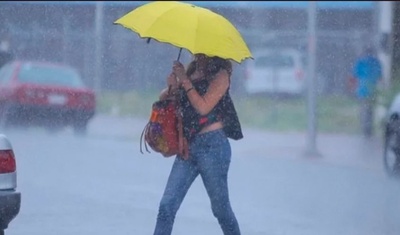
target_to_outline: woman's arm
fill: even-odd
[[[215,106],[223,96],[226,92],[229,87],[230,80],[228,72],[224,69],[221,69],[215,76],[210,83],[207,92],[201,97],[194,88],[190,80],[185,78],[182,82],[182,86],[187,93],[188,98],[192,105],[195,109],[200,115],[205,115],[209,113]]]
[[[178,84],[176,80],[176,76],[172,73],[167,77],[167,88],[164,88],[161,92],[159,98],[161,100],[169,99],[173,99],[175,98],[174,94],[175,95],[178,89]]]

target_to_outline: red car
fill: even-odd
[[[69,125],[73,127],[76,134],[85,134],[89,120],[94,117],[96,106],[96,99],[94,91],[86,86],[83,82],[78,72],[73,68],[62,64],[28,61],[12,61],[0,68],[0,125],[6,127],[10,125],[29,126],[35,125],[44,126],[52,130],[57,130]]]

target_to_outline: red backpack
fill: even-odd
[[[150,152],[147,147],[146,143],[156,152],[161,153],[165,157],[173,156],[178,154],[187,160],[188,156],[187,142],[183,135],[182,117],[180,113],[179,105],[176,100],[167,99],[154,102],[153,104],[149,121],[146,125],[141,135],[140,151],[143,153],[142,148],[143,135],[145,140],[144,144],[147,152]]]

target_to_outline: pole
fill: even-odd
[[[272,120],[274,124],[276,124],[278,119],[278,85],[279,81],[277,68],[277,64],[275,63],[273,64],[272,81],[272,88],[273,92],[272,97]]]
[[[68,63],[68,45],[69,39],[68,41],[69,33],[69,22],[66,15],[64,13],[63,18],[63,55],[62,59],[63,63]]]
[[[393,18],[392,14],[393,8],[393,3],[389,1],[383,1],[379,2],[376,2],[378,11],[377,16],[377,30],[376,34],[379,35],[377,42],[379,42],[378,49],[378,53],[380,61],[381,60],[383,68],[383,74],[384,88],[386,89],[390,88],[391,79],[390,81],[391,73],[391,55],[392,49],[391,47],[390,36],[392,33],[392,24]]]
[[[96,3],[95,16],[95,66],[94,89],[97,94],[100,94],[101,90],[102,67],[102,62],[103,50],[102,46],[103,40],[103,2],[101,1],[97,1]]]
[[[307,92],[308,94],[308,144],[305,155],[308,157],[316,157],[321,155],[317,152],[316,144],[317,123],[316,116],[316,77],[315,73],[316,61],[316,25],[317,1],[309,1],[308,14],[308,74],[307,78],[308,86]]]

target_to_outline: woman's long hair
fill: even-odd
[[[207,78],[209,78],[213,76],[217,73],[222,69],[226,69],[228,73],[230,77],[231,76],[232,70],[232,63],[228,60],[216,56],[212,57],[207,57],[207,64],[205,74]],[[197,63],[194,59],[188,66],[187,70],[186,72],[187,76],[190,76],[195,72]]]

